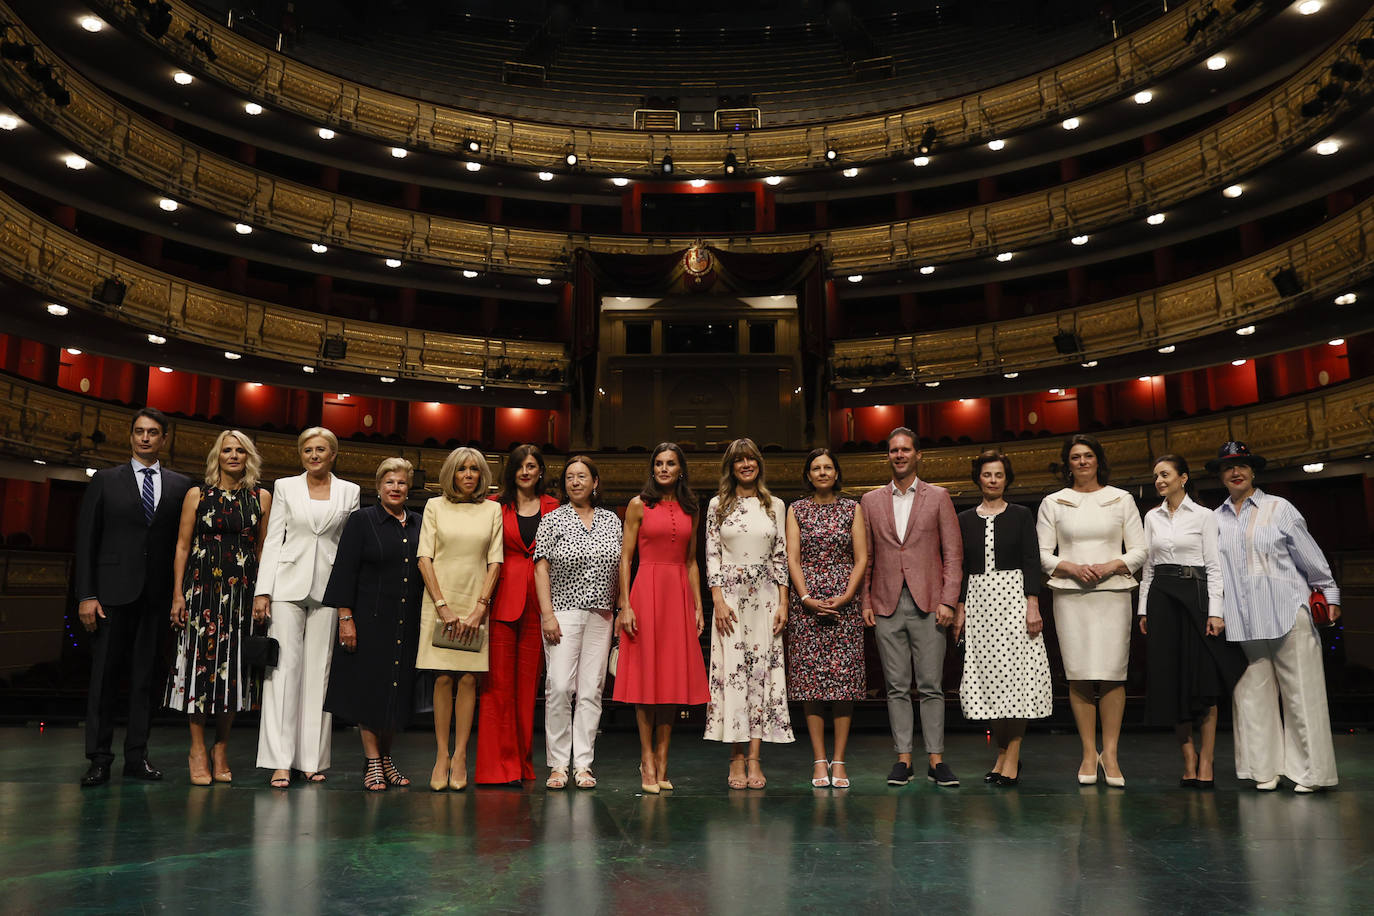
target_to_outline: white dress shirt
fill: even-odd
[[[130,462],[134,472],[137,493],[141,502],[144,476],[143,471],[147,469],[152,471],[154,511],[159,506],[162,493],[162,481],[160,467],[160,461],[156,461],[151,465],[144,466],[137,458],[132,458]]]
[[[913,478],[911,485],[906,491],[902,491],[894,480],[890,485],[896,537],[899,543],[904,542],[904,537],[914,503],[914,497],[919,483],[918,479]]]
[[[1138,615],[1146,615],[1148,596],[1156,564],[1173,564],[1192,567],[1205,567],[1207,578],[1207,616],[1225,619],[1223,600],[1223,575],[1221,571],[1218,544],[1218,526],[1214,513],[1199,506],[1185,494],[1177,509],[1171,513],[1166,502],[1145,513],[1144,526],[1147,555],[1143,570],[1139,594]]]

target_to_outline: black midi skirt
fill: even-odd
[[[1207,709],[1228,698],[1246,666],[1245,656],[1237,644],[1228,642],[1224,636],[1206,636],[1207,602],[1206,580],[1156,575],[1152,580],[1147,601],[1147,682],[1146,715],[1148,724],[1172,726],[1199,719]]]

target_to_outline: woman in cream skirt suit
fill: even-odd
[[[430,787],[437,792],[446,787],[461,791],[467,784],[466,753],[477,696],[477,673],[489,670],[486,622],[503,559],[501,506],[485,499],[492,475],[484,456],[473,448],[456,448],[444,462],[439,479],[443,495],[427,501],[420,530],[417,563],[425,585],[421,609],[420,634],[416,669],[437,671],[434,690],[434,722],[437,751]],[[478,652],[434,647],[435,626],[441,624],[447,636],[481,639]],[[449,729],[452,721],[455,740],[451,759],[449,753]]]
[[[1079,784],[1094,785],[1100,765],[1109,786],[1124,787],[1125,781],[1116,758],[1124,708],[1132,610],[1130,593],[1137,585],[1133,575],[1144,563],[1146,552],[1141,516],[1130,493],[1107,485],[1110,470],[1102,447],[1094,437],[1078,433],[1065,442],[1061,457],[1068,486],[1044,498],[1038,511],[1037,532],[1043,571],[1050,576],[1054,617],[1073,713],[1082,743],[1083,756],[1078,773]],[[1097,751],[1096,722],[1099,712],[1102,722],[1102,749]]]

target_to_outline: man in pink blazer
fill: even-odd
[[[888,712],[898,760],[888,778],[888,785],[906,785],[912,777],[914,714],[911,692],[914,666],[924,744],[928,757],[928,780],[944,787],[958,786],[958,779],[944,760],[944,698],[942,682],[947,627],[953,622],[962,576],[962,542],[956,514],[947,490],[916,479],[920,456],[915,433],[904,426],[891,431],[887,442],[892,481],[864,495],[861,502],[869,542],[868,563],[862,594],[864,621],[874,629],[887,687]]]

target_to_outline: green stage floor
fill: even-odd
[[[678,790],[658,797],[640,795],[633,735],[611,732],[599,741],[598,789],[547,792],[541,782],[518,789],[471,787],[463,793],[432,793],[423,786],[433,760],[431,736],[411,731],[398,740],[397,760],[417,786],[371,795],[360,790],[362,760],[355,732],[337,730],[330,781],[278,791],[266,787],[267,772],[253,769],[256,729],[237,730],[231,751],[234,785],[196,788],[186,781],[184,731],[155,730],[151,759],[168,773],[161,784],[123,783],[119,771],[105,788],[83,790],[76,784],[85,767],[79,728],[0,728],[0,913],[443,913],[942,913],[1345,913],[1374,911],[1374,734],[1339,734],[1335,742],[1343,785],[1325,794],[1259,793],[1233,779],[1229,736],[1222,736],[1216,792],[1180,791],[1175,750],[1167,733],[1128,733],[1122,743],[1126,790],[1076,785],[1077,739],[1072,735],[1032,733],[1026,740],[1022,786],[1013,790],[987,787],[980,778],[993,758],[982,734],[952,734],[947,756],[965,785],[941,790],[921,780],[898,790],[884,785],[892,757],[885,734],[856,734],[848,760],[854,788],[812,790],[807,744],[765,748],[766,791],[729,791],[724,784],[726,751],[683,729],[676,736],[671,772]]]

